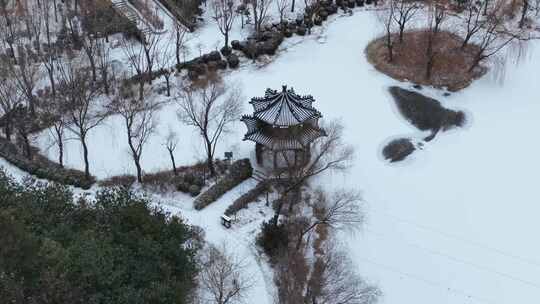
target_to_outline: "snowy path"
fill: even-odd
[[[237,198],[254,187],[257,182],[252,179],[248,179],[227,193],[217,201],[200,211],[193,209],[193,199],[185,195],[179,194],[166,197],[156,195],[155,200],[161,202],[165,209],[186,219],[188,223],[204,228],[205,234],[205,239],[212,244],[219,246],[225,243],[227,247],[245,260],[248,265],[245,275],[251,277],[255,282],[254,288],[249,291],[248,299],[257,299],[256,303],[265,304],[271,304],[274,293],[270,271],[265,261],[261,261],[255,246],[255,238],[263,221],[272,217],[272,209],[263,205],[264,203],[254,203],[242,213],[243,220],[241,224],[234,224],[231,229],[224,228],[220,222],[220,217],[228,206]]]

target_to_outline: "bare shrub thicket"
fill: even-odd
[[[339,246],[329,241],[324,247],[324,253],[317,256],[307,287],[306,298],[306,303],[331,304],[337,303],[344,304],[367,304],[376,303],[382,292],[375,286],[369,284],[361,278],[355,270],[355,265],[343,250],[339,250]]]

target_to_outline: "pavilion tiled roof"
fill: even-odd
[[[321,117],[320,112],[311,105],[315,101],[311,95],[303,96],[297,95],[292,88],[288,89],[284,85],[282,91],[267,89],[264,97],[260,98],[254,98],[249,102],[253,105],[254,111],[253,116],[271,125],[284,127],[301,124],[308,120]]]

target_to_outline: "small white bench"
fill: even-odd
[[[221,215],[221,223],[224,227],[229,228],[231,228],[232,223],[232,219],[229,217],[225,215]]]

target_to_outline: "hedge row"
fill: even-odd
[[[233,215],[242,209],[247,208],[248,204],[254,201],[261,195],[265,192],[269,190],[269,183],[264,181],[260,182],[252,189],[238,198],[226,209],[225,214],[229,216]]]
[[[217,183],[212,186],[206,191],[197,197],[194,202],[194,208],[198,210],[202,209],[207,206],[214,202],[227,192],[235,187],[244,181],[252,176],[253,170],[249,159],[242,159],[233,163],[230,168],[228,173],[223,176]]]
[[[84,172],[78,170],[62,168],[57,164],[51,161],[47,158],[37,153],[34,153],[33,158],[29,159],[20,154],[18,149],[14,144],[3,138],[0,138],[0,156],[13,165],[24,171],[41,179],[45,179],[66,185],[70,185],[88,190],[95,182],[95,177],[86,178]]]

